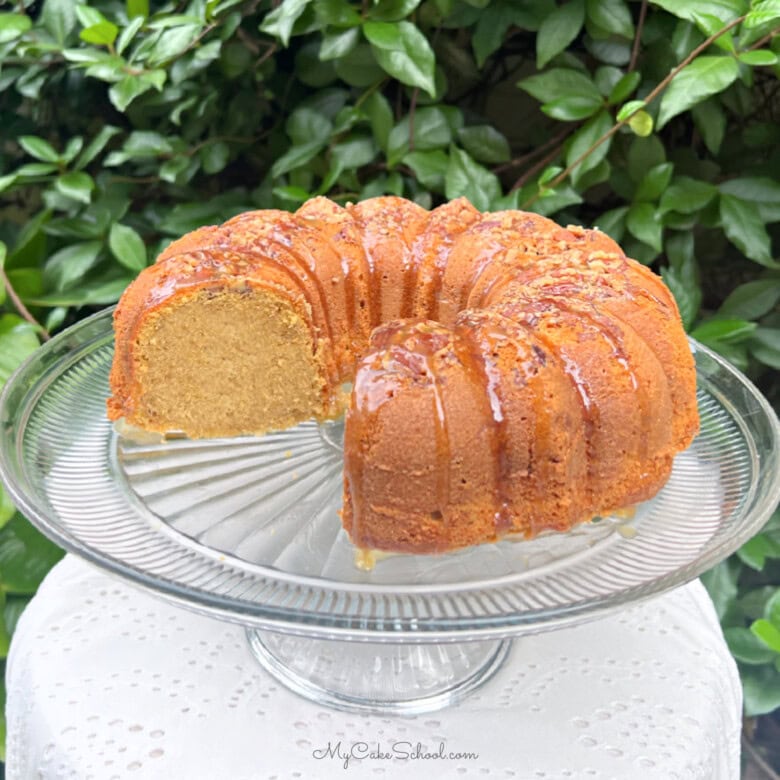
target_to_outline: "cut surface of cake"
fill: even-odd
[[[530,538],[545,530],[566,530],[595,516],[653,497],[668,479],[674,456],[689,445],[698,430],[695,367],[674,299],[658,276],[624,255],[619,246],[600,231],[561,227],[543,216],[517,211],[481,214],[462,198],[429,211],[401,198],[381,197],[342,207],[322,197],[311,200],[295,213],[270,210],[244,213],[219,226],[202,228],[174,242],[127,288],[114,314],[115,350],[107,415],[148,431],[179,431],[193,438],[260,435],[311,419],[345,417],[343,526],[360,548],[419,553],[440,552],[517,534]]]

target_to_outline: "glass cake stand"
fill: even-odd
[[[269,436],[197,441],[121,436],[104,415],[113,345],[110,309],[79,323],[44,345],[11,377],[0,400],[0,474],[14,501],[33,523],[62,547],[183,607],[246,626],[251,648],[259,661],[290,688],[322,704],[360,711],[415,713],[444,707],[485,682],[507,656],[511,638],[591,619],[687,582],[728,555],[760,529],[780,498],[780,437],[777,419],[766,401],[739,372],[708,350],[692,342],[697,368],[701,432],[691,447],[676,458],[670,481],[654,499],[637,507],[634,517],[603,518],[563,534],[550,533],[531,541],[503,541],[443,555],[397,555],[380,559],[370,571],[356,565],[355,551],[340,525],[342,455],[340,425],[307,423]]]

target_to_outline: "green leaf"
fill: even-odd
[[[594,226],[618,242],[622,240],[625,229],[625,219],[629,206],[623,206],[608,211],[604,213],[594,222]]]
[[[164,34],[159,37],[148,57],[147,64],[153,67],[159,67],[178,57],[194,45],[202,29],[201,24],[186,24],[166,30]]]
[[[723,629],[724,637],[731,652],[735,659],[745,664],[754,665],[765,664],[773,660],[775,653],[762,642],[751,630],[741,627],[732,627]]]
[[[632,100],[621,107],[617,114],[617,120],[621,122],[626,120],[640,110],[645,106],[645,100]]]
[[[755,666],[743,670],[741,675],[743,687],[745,716],[753,717],[771,712],[780,707],[780,673],[768,666]]]
[[[780,629],[780,589],[777,589],[769,598],[764,606],[763,617],[766,619],[776,627]]]
[[[34,136],[22,136],[17,139],[19,144],[29,155],[45,162],[56,163],[60,160],[60,155],[48,142],[41,138]]]
[[[368,117],[371,125],[373,135],[379,147],[386,152],[388,148],[388,138],[393,125],[393,117],[392,110],[388,101],[381,93],[375,91],[366,99],[363,105],[363,109]]]
[[[31,28],[32,22],[30,18],[26,14],[10,13],[0,13],[0,44],[11,41],[21,36]]]
[[[757,571],[762,571],[767,558],[772,558],[780,556],[780,543],[775,542],[771,537],[765,534],[758,534],[749,540],[738,549],[737,554],[741,561]]]
[[[0,389],[10,376],[23,361],[38,348],[39,344],[35,326],[12,314],[5,314],[0,317]]]
[[[271,176],[275,178],[298,168],[310,162],[325,147],[325,142],[321,141],[311,141],[311,142],[291,147],[287,152],[275,161],[271,169]]]
[[[650,169],[640,183],[635,193],[634,201],[654,201],[658,199],[666,189],[672,177],[674,166],[672,163],[666,162],[658,165]]]
[[[704,55],[698,57],[681,71],[676,76],[662,96],[657,123],[660,130],[671,118],[689,109],[712,95],[722,92],[739,77],[739,65],[731,56],[708,56]]]
[[[79,37],[85,42],[97,45],[110,45],[114,43],[119,31],[118,27],[114,24],[106,20],[104,20],[89,26],[80,31]]]
[[[149,16],[149,0],[126,0],[126,5],[127,15],[129,19],[136,17],[141,17],[145,18]]]
[[[608,94],[608,104],[613,105],[622,102],[631,94],[635,91],[641,81],[641,75],[637,71],[633,71],[621,77]],[[623,109],[618,115],[618,120],[622,119]]]
[[[562,184],[554,189],[547,189],[542,192],[542,196],[532,203],[528,209],[543,216],[550,216],[569,206],[578,204],[583,202],[583,197],[568,184]]]
[[[173,149],[170,142],[163,136],[159,133],[153,131],[137,130],[131,133],[127,138],[123,146],[123,152],[130,158],[137,159],[154,158],[171,153]]]
[[[682,2],[678,0],[653,0],[654,4],[662,8],[669,13],[679,18],[695,23],[697,16],[704,14],[715,16],[725,23],[734,20],[744,12],[744,0],[686,0]]]
[[[752,4],[752,8],[742,25],[747,29],[750,29],[766,25],[775,23],[780,20],[780,2],[777,0],[759,0]]]
[[[632,235],[658,252],[662,250],[662,239],[663,227],[653,204],[647,203],[634,203],[630,208],[626,218],[626,226]]]
[[[756,327],[755,323],[739,319],[712,319],[698,326],[691,334],[693,338],[706,343],[718,342],[731,343],[739,343],[749,337]]]
[[[760,264],[770,267],[780,267],[780,263],[775,262],[772,258],[769,235],[759,213],[750,203],[730,194],[721,194],[720,199],[720,216],[723,229],[729,240],[749,258]]]
[[[726,114],[716,98],[712,98],[694,106],[691,113],[697,130],[701,134],[707,148],[713,155],[718,155],[725,133],[727,121]]]
[[[717,193],[716,187],[706,182],[693,179],[688,177],[680,176],[675,179],[662,195],[659,204],[659,213],[664,214],[670,211],[686,214],[695,213],[708,204]]]
[[[67,142],[66,147],[63,153],[62,158],[66,163],[70,163],[81,150],[83,146],[83,137],[77,136],[72,138]]]
[[[77,169],[82,169],[95,159],[103,150],[112,137],[121,132],[119,128],[109,125],[104,125],[81,153],[73,166]]]
[[[553,11],[552,4],[541,0],[533,3],[519,3],[512,0],[486,0],[478,3],[472,0],[472,5],[485,9],[476,15],[477,22],[471,42],[478,67],[482,67],[489,56],[499,49],[509,28],[513,26],[532,31],[540,28],[545,16]]]
[[[121,55],[143,26],[145,21],[144,16],[134,16],[127,26],[122,31],[119,36],[115,47],[117,54]]]
[[[778,64],[778,56],[772,51],[765,49],[749,51],[739,53],[738,58],[740,62],[754,67],[771,66]]]
[[[93,179],[87,173],[74,171],[63,174],[55,182],[55,186],[58,191],[65,196],[86,204],[91,203],[91,193],[95,186]]]
[[[44,0],[40,16],[40,20],[45,29],[49,32],[57,43],[62,46],[69,34],[74,28],[76,24],[76,12],[72,0]]]
[[[628,121],[628,126],[637,136],[646,137],[652,133],[654,128],[654,122],[651,116],[645,110],[640,110],[631,115]]]
[[[662,278],[673,294],[677,303],[681,318],[686,329],[690,328],[698,313],[702,302],[703,295],[700,283],[700,275],[694,251],[694,241],[691,232],[673,234],[666,242],[666,251],[670,265],[661,269]]]
[[[524,79],[518,82],[518,86],[543,103],[547,104],[568,97],[584,97],[600,103],[602,99],[602,95],[590,77],[580,71],[567,68],[554,68],[547,71]]]
[[[450,153],[449,161],[445,177],[445,196],[451,200],[464,196],[480,211],[488,211],[491,207],[492,203],[501,196],[501,186],[497,177],[479,164],[466,152],[457,148],[453,147]]]
[[[744,319],[745,320],[755,320],[763,316],[772,310],[780,300],[780,279],[755,280],[745,283],[735,288],[726,298],[721,305],[718,311],[719,316]]]
[[[608,111],[604,110],[590,120],[573,135],[566,153],[566,164],[570,166],[597,143],[612,127],[612,119]],[[592,150],[587,157],[573,169],[571,176],[572,184],[576,187],[584,174],[596,167],[606,156],[609,150],[612,139],[610,138]]]
[[[545,17],[539,29],[536,39],[537,69],[541,70],[552,59],[566,49],[569,44],[576,38],[582,28],[585,18],[585,7],[584,0],[573,0],[555,9]]]
[[[17,178],[17,174],[15,173],[4,175],[5,176],[0,176],[0,194],[14,184]]]
[[[111,304],[116,302],[133,278],[130,276],[116,278],[97,278],[88,282],[83,282],[77,286],[68,290],[59,291],[38,297],[32,297],[27,300],[29,304],[37,306],[56,307],[84,306],[89,305],[94,306]]]
[[[754,357],[766,365],[780,371],[780,328],[757,327],[750,342],[750,350]]]
[[[726,559],[702,574],[701,579],[713,602],[719,619],[723,619],[737,595],[737,577],[738,569],[732,559]]]
[[[110,229],[109,238],[109,246],[114,257],[124,266],[133,271],[141,271],[147,266],[147,253],[143,240],[133,228],[115,222]]]
[[[634,27],[630,11],[624,0],[587,0],[586,7],[588,19],[605,32],[631,39],[634,35]]]
[[[316,110],[306,106],[302,106],[291,113],[285,125],[285,130],[294,144],[301,145],[306,143],[317,142],[325,143],[329,138],[333,128],[332,123],[324,116]]]
[[[229,160],[230,152],[230,147],[224,142],[218,141],[213,143],[208,144],[202,148],[200,154],[202,166],[205,173],[212,175],[221,171],[225,168]]]
[[[450,115],[444,108],[437,106],[431,106],[417,110],[414,119],[414,149],[422,151],[445,147],[451,142],[453,135],[453,128],[459,126],[452,123]],[[410,147],[410,133],[411,127],[410,116],[406,114],[392,129],[388,136],[387,149],[387,162],[390,167],[397,165]]]
[[[490,125],[477,125],[479,126],[463,127],[458,132],[458,139],[469,154],[475,159],[481,162],[492,163],[500,163],[508,161],[511,157],[509,144],[504,135]]]
[[[322,28],[330,26],[340,28],[359,27],[362,21],[361,15],[357,11],[354,6],[345,0],[314,0],[314,10],[317,21]]]
[[[105,16],[97,9],[86,4],[77,3],[75,7],[77,17],[82,27],[88,27],[99,23],[103,21],[107,21]]]
[[[15,508],[10,498],[0,483],[0,528],[6,525],[15,512]]]
[[[148,22],[147,26],[151,29],[158,30],[162,30],[183,25],[198,24],[202,24],[202,17],[190,14],[166,14],[155,18]]]
[[[159,176],[161,180],[174,184],[182,184],[186,181],[185,172],[188,171],[193,164],[197,166],[198,162],[185,155],[176,155],[164,161],[159,170]]]
[[[364,33],[371,44],[375,58],[384,71],[405,84],[423,89],[433,98],[436,92],[434,79],[435,57],[428,41],[418,28],[409,22],[403,21],[398,23],[375,22],[366,22],[363,26]]]
[[[0,658],[6,658],[10,648],[10,633],[7,628],[5,621],[5,607],[6,597],[5,592],[0,589],[0,609],[3,609],[0,613]]]
[[[735,196],[741,200],[750,202],[751,207],[756,210],[763,221],[768,223],[780,221],[780,181],[767,177],[747,177],[728,180],[719,185],[720,192]]]
[[[361,87],[373,86],[387,76],[377,62],[371,46],[361,42],[347,54],[333,62],[334,69],[338,77],[350,86]]]
[[[442,192],[444,188],[444,182],[449,163],[449,156],[440,149],[429,151],[416,151],[406,154],[403,158],[402,162],[412,169],[419,182],[428,189],[437,192]]]
[[[28,163],[17,169],[14,173],[16,178],[23,179],[33,178],[36,179],[50,174],[59,170],[59,166],[53,163]]]
[[[267,15],[259,27],[260,31],[278,38],[284,46],[288,46],[293,27],[296,21],[302,14],[311,0],[284,0],[281,4]]]
[[[420,4],[420,0],[380,0],[368,11],[368,17],[374,21],[383,21],[387,22],[398,21],[405,18],[415,10]]]
[[[571,95],[543,104],[541,108],[542,112],[551,117],[560,121],[578,121],[591,116],[603,106],[603,99],[594,100],[590,95]]]
[[[101,241],[88,241],[68,245],[51,256],[44,267],[44,281],[47,289],[59,291],[68,289],[84,277],[88,271],[96,265],[102,245]]]
[[[109,97],[112,103],[118,111],[124,112],[133,100],[153,88],[160,92],[162,88],[167,75],[166,70],[156,69],[137,75],[127,75],[109,89]]]
[[[325,34],[322,39],[319,52],[319,59],[325,61],[336,59],[344,56],[354,49],[358,42],[360,37],[358,28],[351,28],[349,29]]]
[[[371,162],[378,152],[371,137],[353,137],[334,145],[331,150],[331,159],[342,170],[349,170],[359,168]]]
[[[0,529],[0,580],[5,593],[22,594],[30,594],[34,593],[51,567],[63,557],[64,552],[50,541],[18,513],[4,528]]]
[[[762,618],[752,623],[750,629],[764,644],[775,652],[780,654],[780,629],[768,621]]]
[[[695,15],[695,24],[706,36],[714,38],[714,45],[730,53],[734,53],[735,49],[732,30],[721,32],[725,26],[724,22],[716,16],[708,13],[700,13]]]

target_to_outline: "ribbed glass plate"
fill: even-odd
[[[373,640],[434,641],[510,636],[584,619],[688,581],[730,553],[759,529],[779,500],[780,478],[778,422],[768,404],[743,376],[709,351],[695,344],[702,431],[690,449],[677,457],[670,481],[655,499],[639,506],[633,519],[606,518],[562,534],[551,533],[532,541],[506,541],[443,555],[387,557],[368,572],[355,566],[355,551],[340,526],[342,470],[338,423],[319,426],[313,422],[261,438],[133,442],[119,436],[104,414],[113,345],[110,310],[75,325],[43,347],[11,378],[0,402],[0,472],[14,500],[42,531],[69,550],[191,608],[252,626],[322,637],[360,637]]]

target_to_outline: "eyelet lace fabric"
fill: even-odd
[[[590,623],[517,639],[507,662],[485,686],[453,708],[414,717],[361,716],[318,707],[287,691],[255,662],[241,626],[215,621],[170,605],[69,556],[52,571],[20,621],[11,648],[7,674],[7,777],[11,780],[160,778],[166,780],[290,780],[294,778],[521,778],[726,780],[739,777],[741,690],[736,667],[726,647],[710,600],[698,581]]]

